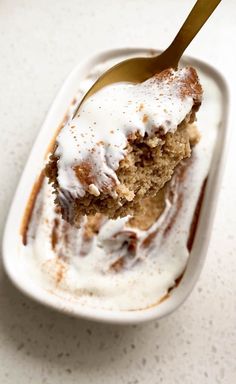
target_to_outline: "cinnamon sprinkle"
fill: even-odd
[[[20,233],[22,237],[22,241],[23,245],[27,246],[27,234],[30,223],[32,217],[33,211],[36,201],[37,196],[42,186],[42,185],[45,175],[43,170],[34,184],[29,197],[24,213],[20,229]]]

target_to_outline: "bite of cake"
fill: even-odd
[[[120,83],[113,84],[104,88],[85,101],[81,107],[78,114],[63,127],[57,138],[54,150],[46,167],[46,174],[53,185],[56,195],[56,204],[60,207],[63,218],[72,224],[78,226],[82,216],[100,213],[112,219],[129,215],[133,216],[138,212],[142,211],[144,199],[151,198],[155,196],[171,178],[175,168],[181,160],[191,155],[191,146],[198,141],[198,133],[194,124],[196,113],[200,106],[202,98],[202,89],[196,71],[191,67],[185,67],[177,70],[168,69],[140,84]]]

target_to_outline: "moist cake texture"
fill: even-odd
[[[191,156],[191,135],[192,125],[196,118],[195,114],[201,104],[202,90],[196,71],[189,66],[178,70],[168,69],[141,84],[117,83],[104,88],[84,102],[78,115],[67,123],[58,135],[54,151],[46,168],[46,173],[53,185],[56,195],[56,203],[60,208],[64,219],[74,225],[79,225],[82,216],[101,213],[112,219],[137,214],[142,208],[143,199],[151,198],[155,196],[172,176],[175,168],[181,160]]]

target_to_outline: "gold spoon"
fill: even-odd
[[[183,53],[193,39],[210,16],[220,2],[222,0],[198,0],[195,4],[190,13],[171,44],[167,49],[158,56],[150,57],[139,57],[125,60],[117,64],[105,72],[93,85],[82,99],[74,114],[75,117],[82,103],[93,94],[105,86],[117,82],[127,82],[140,83],[167,68],[178,68],[178,63]]]

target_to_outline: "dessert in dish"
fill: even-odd
[[[82,217],[79,229],[62,218],[60,205],[54,203],[55,197],[54,188],[42,174],[33,191],[25,215],[21,232],[22,238],[20,250],[22,258],[26,265],[34,285],[39,285],[59,301],[63,307],[68,301],[73,308],[104,309],[112,311],[131,311],[144,310],[156,305],[168,297],[171,290],[176,287],[184,272],[192,248],[209,168],[216,135],[218,118],[211,109],[201,108],[198,117],[198,125],[204,129],[200,142],[195,146],[199,139],[199,134],[194,123],[188,124],[188,138],[192,153],[190,158],[182,159],[175,168],[171,179],[154,195],[143,198],[143,209],[136,212],[135,217],[128,216],[111,220],[105,214],[99,213]],[[75,102],[70,106],[62,125],[70,124],[73,112],[86,91],[101,73],[115,62],[107,61],[94,67],[86,79],[77,83],[79,87]],[[211,90],[202,72],[199,72],[206,88],[206,100],[210,99],[209,94]],[[70,96],[74,101],[74,93]],[[117,62],[122,59],[117,56]]]
[[[84,102],[78,114],[63,127],[57,138],[54,151],[46,168],[46,173],[50,180],[56,193],[56,202],[64,219],[73,225],[80,226],[81,218],[86,215],[102,214],[112,219],[129,215],[134,216],[142,213],[143,206],[143,199],[153,198],[172,177],[175,167],[184,159],[190,157],[191,151],[191,135],[194,131],[195,114],[201,104],[202,90],[196,71],[190,67],[185,67],[177,70],[168,69],[140,84],[118,83],[106,87],[101,90]]]

